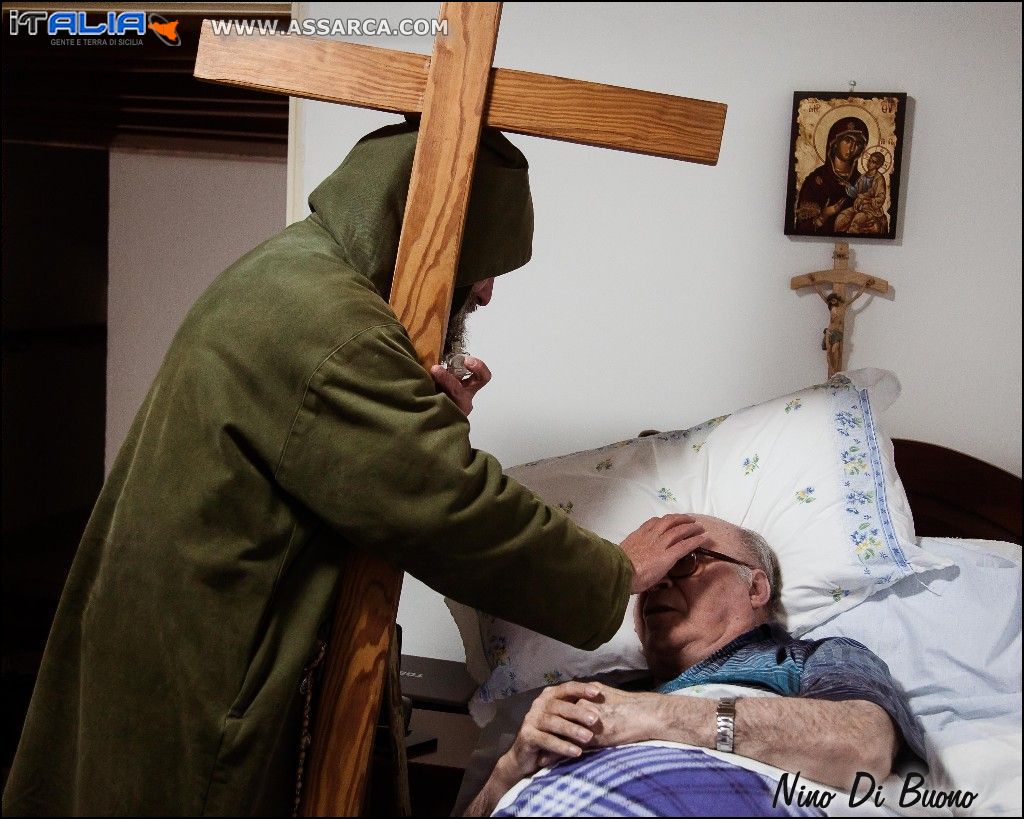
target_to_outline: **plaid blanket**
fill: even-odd
[[[772,806],[776,783],[769,778],[719,759],[698,749],[674,748],[645,745],[633,745],[607,748],[585,753],[580,758],[564,761],[534,778],[516,795],[511,803],[495,812],[494,816],[580,816],[587,817],[632,816],[825,816],[821,809],[786,805],[781,798],[777,807]]]

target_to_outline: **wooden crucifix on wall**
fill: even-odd
[[[846,315],[849,308],[867,289],[885,295],[889,290],[889,284],[885,279],[861,273],[849,268],[849,247],[847,242],[835,242],[833,268],[793,277],[790,284],[791,289],[796,290],[813,286],[829,308],[829,325],[823,330],[822,348],[826,353],[829,379],[843,368],[843,351]]]
[[[438,361],[445,333],[481,127],[706,164],[717,164],[726,113],[725,104],[492,67],[502,3],[492,2],[442,3],[438,18],[448,24],[435,38],[432,56],[302,36],[214,35],[210,21],[204,22],[195,69],[196,78],[296,96],[403,114],[422,114],[389,304],[407,329],[422,364],[428,368]],[[393,637],[402,574],[381,560],[355,550],[348,558],[339,589],[301,809],[305,815],[355,815],[361,810],[374,730],[391,653],[392,685],[396,679]]]

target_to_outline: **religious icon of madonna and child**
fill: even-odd
[[[787,235],[838,237],[852,236],[890,239],[895,237],[906,97],[906,93],[840,94],[820,92],[796,92],[794,99],[785,231]]]

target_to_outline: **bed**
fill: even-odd
[[[819,539],[829,520],[829,469],[838,473],[838,520],[864,520],[882,545],[867,559],[863,542],[856,545],[855,569],[870,573],[863,587],[833,568],[839,553],[819,557],[836,581],[832,599],[812,593],[815,570],[787,569],[786,560],[806,559],[806,551],[779,557],[797,588],[787,603],[794,635],[810,639],[844,635],[860,641],[886,661],[925,731],[928,769],[901,767],[884,785],[887,803],[852,805],[847,793],[833,792],[828,815],[1021,815],[1021,479],[977,459],[933,444],[887,438],[878,416],[899,394],[893,374],[873,370],[839,375],[839,379],[671,433],[650,433],[593,450],[524,465],[509,472],[576,519],[612,539],[625,522],[664,506],[708,512],[756,529],[759,504],[775,533],[807,528]],[[468,669],[480,684],[470,709],[483,728],[455,807],[458,814],[478,792],[498,757],[510,744],[539,686],[571,677],[595,678],[620,686],[642,674],[635,637],[625,625],[613,641],[590,656],[449,602],[466,646]],[[740,781],[750,774],[777,785],[785,772],[750,760],[670,743],[644,743],[622,749],[615,759],[591,753],[582,767],[567,763],[539,772],[506,794],[496,810],[501,815],[629,815],[637,803],[652,816],[667,811],[652,795],[669,789],[697,791],[712,782],[706,801],[671,808],[676,813],[719,814],[723,790],[743,791]],[[791,448],[825,455],[830,467],[818,470],[808,458],[779,458]],[[878,556],[896,550],[908,565],[898,572]],[[784,496],[791,505],[793,521],[783,525],[776,520]],[[875,494],[873,508],[845,500]],[[718,498],[707,483],[727,485]],[[756,808],[732,806],[734,813],[758,812]],[[820,435],[822,418],[830,425],[830,434]],[[915,769],[927,778],[921,783],[912,779]],[[756,475],[762,485],[745,491]],[[851,463],[850,449],[864,457]],[[734,478],[722,466],[735,464]]]

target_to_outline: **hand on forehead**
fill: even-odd
[[[742,542],[740,535],[740,527],[722,519],[709,515],[693,514],[693,516],[704,528],[711,541],[709,548],[736,557],[741,556]]]
[[[744,549],[740,535],[740,527],[715,516],[693,513],[689,513],[697,523],[704,527],[705,532],[710,539],[707,549],[741,559],[745,559]],[[642,641],[644,637],[644,626],[642,612],[644,602],[653,589],[638,595],[634,611],[634,623],[636,632]]]

